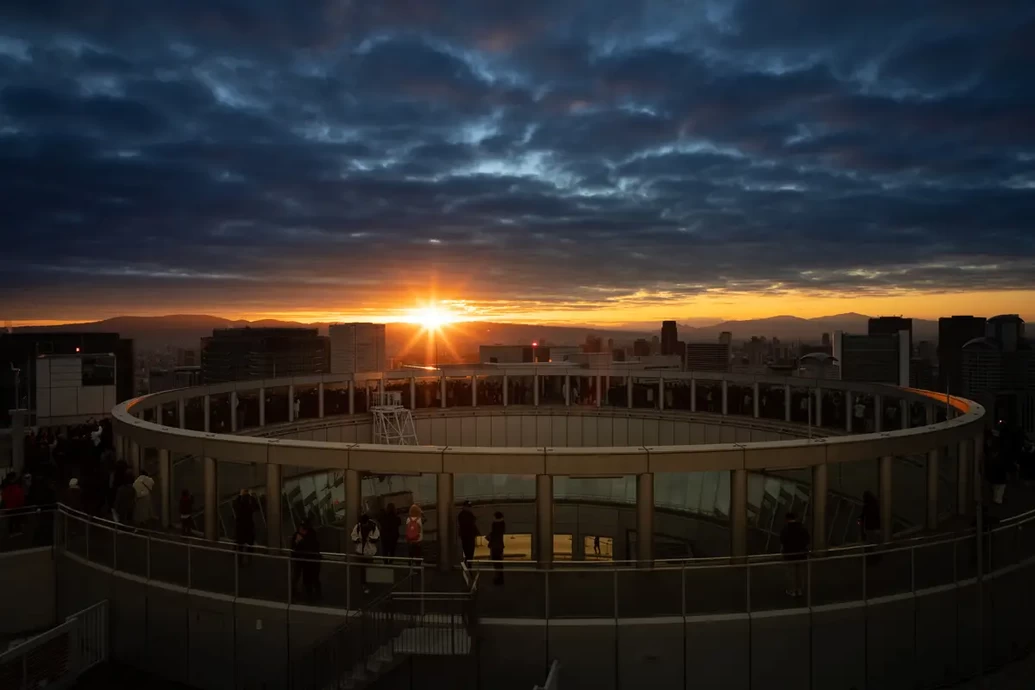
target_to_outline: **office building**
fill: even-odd
[[[832,355],[839,365],[842,380],[906,386],[910,386],[910,337],[908,331],[903,330],[897,333],[883,334],[854,335],[836,331],[832,339],[833,350]]]
[[[676,321],[672,320],[668,320],[662,322],[660,350],[660,355],[672,355],[676,354],[677,343],[678,339],[678,330]]]
[[[585,343],[583,347],[583,352],[588,353],[597,353],[604,352],[602,337],[591,334],[586,336]]]
[[[881,335],[896,335],[903,331],[908,333],[906,340],[907,351],[910,357],[912,356],[912,338],[913,324],[911,318],[905,318],[898,316],[882,316],[880,317],[870,318],[868,322],[868,335],[874,336]]]
[[[638,357],[643,357],[651,355],[651,343],[647,340],[642,338],[634,341],[633,346],[633,356]]]
[[[148,393],[152,394],[164,391],[200,385],[201,371],[201,366],[178,366],[168,369],[150,368],[148,378]]]
[[[552,354],[550,346],[536,346],[530,345],[483,345],[479,347],[479,359],[482,363],[501,364],[510,364],[533,363],[537,362],[546,363],[550,361]],[[569,360],[578,352],[578,348],[563,348],[561,355],[565,361]]]
[[[84,333],[46,330],[38,332],[26,332],[0,333],[0,417],[0,428],[9,422],[8,411],[17,400],[17,407],[34,410],[37,402],[36,361],[40,356],[66,355],[89,359],[98,358],[115,366],[115,399],[118,403],[135,396],[134,373],[134,345],[131,339],[121,338],[118,333]],[[87,362],[84,370],[88,372],[95,369]]]
[[[720,343],[728,345],[732,345],[732,332],[728,331],[724,331],[719,334],[718,339]]]
[[[201,366],[201,378],[204,383],[209,383],[330,373],[330,343],[328,338],[319,336],[316,328],[229,328],[213,330],[213,335],[202,339]]]
[[[724,343],[686,343],[685,369],[689,371],[729,372],[731,352],[729,345]]]
[[[1031,397],[1035,392],[1035,353],[1030,342],[1025,337],[1024,321],[1018,315],[1001,315],[989,319],[986,324],[985,335],[967,342],[962,349],[962,395],[981,403],[990,411],[989,421],[1002,421],[1030,433],[1034,432],[1030,413]]]
[[[386,329],[385,324],[365,323],[342,323],[329,326],[331,357],[331,373],[360,373],[382,371],[386,365],[385,353]]]
[[[938,391],[962,394],[963,386],[963,347],[969,342],[985,335],[986,318],[967,315],[955,315],[955,316],[939,318],[937,351],[938,367]]]

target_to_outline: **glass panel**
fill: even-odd
[[[623,376],[608,376],[603,379],[602,385],[605,395],[604,405],[617,408],[627,408],[628,404],[627,378]]]
[[[873,396],[869,395],[854,394],[853,399],[853,433],[872,433],[875,429],[875,400]]]
[[[265,421],[267,425],[282,424],[288,422],[288,407],[289,403],[287,386],[280,386],[265,389]]]
[[[236,414],[237,414],[238,429],[241,430],[255,428],[259,426],[259,401],[258,390],[244,391],[238,393]]]
[[[539,375],[539,405],[565,405],[564,389],[565,377],[554,375]]]
[[[596,406],[596,376],[571,376],[570,378],[572,387],[570,405]]]
[[[368,412],[371,398],[370,393],[371,390],[378,391],[378,382],[365,380],[363,381],[357,381],[354,386],[354,408],[354,414],[363,414]]]
[[[348,383],[342,383],[340,384],[325,384],[324,391],[324,397],[325,415],[330,416],[348,415]]]
[[[508,396],[507,401],[508,405],[533,405],[534,383],[533,376],[508,376]]]
[[[479,406],[493,406],[502,405],[502,376],[480,376],[478,379],[478,402]]]
[[[231,428],[230,413],[230,394],[210,395],[210,430],[215,433],[230,433]]]
[[[613,560],[614,556],[614,541],[612,537],[595,535],[597,536],[584,536],[584,551],[586,560],[607,561]]]
[[[682,575],[685,585],[686,615],[693,615],[731,613],[742,613],[747,611],[747,566],[718,565],[716,566],[703,566],[687,567]]]
[[[319,389],[317,385],[299,386],[295,385],[294,389],[295,399],[294,404],[295,419],[316,419],[319,415]]]
[[[670,380],[666,379],[664,384],[665,390],[665,409],[690,411],[691,407],[691,388],[690,381],[686,380]]]
[[[783,386],[766,384],[760,384],[760,417],[767,419],[783,421],[785,418],[785,390]]]
[[[658,409],[658,384],[656,379],[633,378],[633,408],[642,409]]]
[[[416,380],[415,385],[416,400],[415,407],[417,409],[437,408],[441,406],[441,401],[440,378],[421,378]]]
[[[446,407],[470,407],[472,404],[472,395],[470,379],[466,377],[462,378],[457,378],[446,378]]]
[[[615,614],[615,572],[608,570],[581,569],[574,571],[558,571],[541,573],[540,577],[549,577],[550,608],[549,612],[550,618],[613,618]]]

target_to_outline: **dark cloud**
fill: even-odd
[[[319,0],[301,5],[280,0],[31,1],[0,7],[0,241],[0,301],[60,311],[101,299],[124,303],[141,295],[157,306],[192,299],[243,311],[362,306],[391,289],[424,290],[431,279],[459,285],[474,300],[523,299],[538,305],[607,302],[645,294],[666,302],[716,287],[738,292],[793,289],[862,292],[1030,287],[1035,268],[1035,91],[1029,87],[1035,42],[1035,6],[1017,2],[911,2],[721,0],[708,3],[550,1],[500,3],[481,0]]]

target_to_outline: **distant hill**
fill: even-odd
[[[209,315],[170,315],[147,317],[116,317],[94,322],[65,325],[23,327],[17,331],[39,331],[54,330],[92,332],[117,332],[136,341],[138,349],[162,350],[168,347],[197,348],[202,337],[211,335],[213,329],[232,327],[299,327],[318,328],[321,334],[327,335],[328,323],[306,324],[280,320],[235,321]],[[574,345],[583,343],[589,333],[627,345],[637,338],[649,338],[660,333],[660,323],[656,330],[634,330],[610,329],[581,325],[568,326],[486,322],[466,322],[447,327],[438,348],[442,361],[473,355],[481,344],[520,344],[538,341],[556,345]],[[808,319],[787,315],[751,320],[727,321],[704,327],[679,326],[679,339],[689,342],[714,341],[723,331],[731,331],[734,340],[746,340],[753,336],[818,342],[824,333],[839,330],[851,333],[866,333],[869,316],[854,312]],[[409,344],[411,353],[420,354],[428,339],[419,326],[405,323],[388,323],[386,329],[386,349],[389,356],[404,355]],[[937,336],[937,321],[914,319],[914,340],[935,340]]]

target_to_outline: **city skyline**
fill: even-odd
[[[235,5],[107,0],[97,3],[7,3],[0,13],[0,170],[8,184],[0,261],[0,320],[80,320],[121,314],[206,312],[235,317],[311,320],[391,320],[428,301],[444,300],[460,313],[491,319],[625,323],[691,316],[739,319],[790,313],[806,317],[850,311],[931,318],[954,313],[1032,313],[1035,254],[1029,219],[1035,215],[1035,113],[1027,88],[1035,8],[1009,3],[953,3],[934,14],[922,3],[827,3],[809,0],[778,9],[760,0],[730,0],[675,8],[647,3],[530,2],[503,6],[459,0],[296,5],[276,0]]]

